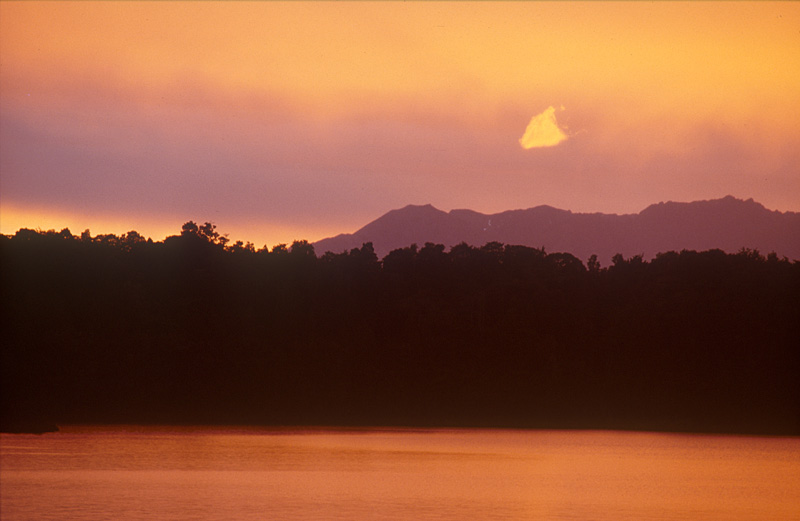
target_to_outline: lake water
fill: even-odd
[[[800,438],[745,437],[590,431],[441,430],[292,430],[149,427],[68,427],[57,433],[41,435],[0,435],[0,516],[4,520],[303,520],[688,520],[800,520]]]

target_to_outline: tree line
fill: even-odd
[[[0,238],[2,281],[2,356],[0,367],[0,410],[4,424],[36,420],[64,423],[183,423],[284,425],[368,425],[602,428],[800,434],[800,262],[752,250],[663,252],[651,260],[617,255],[609,266],[601,266],[594,255],[585,263],[571,254],[493,242],[480,246],[427,244],[396,249],[380,260],[369,242],[346,252],[317,254],[306,240],[259,250],[249,243],[232,243],[211,224],[187,222],[178,234],[156,243],[132,231],[120,236],[25,230]]]

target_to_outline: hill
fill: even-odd
[[[774,253],[793,259],[800,259],[800,213],[772,211],[752,199],[742,200],[728,196],[720,199],[690,202],[663,202],[651,205],[637,214],[576,213],[547,206],[489,214],[463,209],[444,212],[430,205],[410,205],[389,212],[351,234],[342,234],[313,243],[318,254],[329,251],[337,253],[360,247],[363,243],[372,242],[378,256],[383,257],[394,249],[430,242],[450,247],[463,242],[477,247],[492,241],[510,244],[544,248],[548,251],[569,252],[584,261],[594,253],[606,265],[617,252],[625,256],[641,255],[649,260],[658,253],[667,251],[720,249],[731,254],[745,248]]]

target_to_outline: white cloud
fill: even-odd
[[[558,125],[555,114],[555,108],[551,105],[541,113],[532,117],[523,136],[519,139],[520,145],[525,149],[555,146],[564,141],[569,137]]]

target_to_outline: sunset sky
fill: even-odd
[[[630,2],[612,3],[578,2],[323,2],[0,2],[0,232],[9,234],[22,227],[112,233],[135,230],[158,241],[179,231],[183,221],[213,221],[224,234],[262,246],[351,232],[395,207],[430,203],[441,209],[468,208],[487,213],[546,204],[579,212],[636,213],[652,203],[734,197],[753,198],[770,209],[800,211],[800,2]]]

